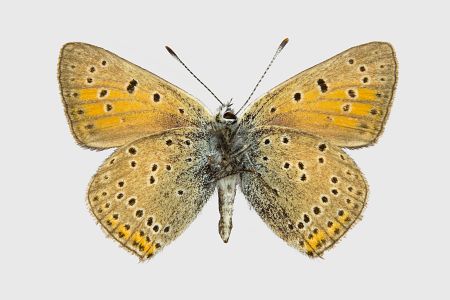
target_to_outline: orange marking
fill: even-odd
[[[338,220],[342,223],[346,223],[347,221],[344,220],[348,217],[349,217],[349,213],[346,211],[343,212],[345,213],[341,216],[338,216]]]
[[[359,128],[358,126],[359,124],[358,120],[353,119],[348,117],[342,116],[334,116],[333,119],[333,123],[338,126],[348,127],[355,128]]]
[[[79,99],[82,100],[93,100],[97,99],[98,95],[98,89],[83,89],[79,91]]]
[[[323,230],[319,230],[316,235],[314,233],[312,238],[308,240],[308,244],[315,250],[319,247],[318,246],[321,242],[321,241],[326,239],[326,234]]]
[[[109,127],[115,125],[122,123],[121,122],[120,118],[115,116],[110,116],[112,117],[109,117],[101,119],[94,121],[94,128],[99,129],[106,128],[104,127]]]
[[[327,231],[330,236],[334,236],[335,234],[335,230],[338,229],[340,230],[342,226],[338,223],[333,223],[332,227],[328,228]]]
[[[315,99],[319,98],[320,93],[319,90],[315,89],[316,90],[313,90],[306,92],[304,96],[304,100],[308,101],[309,100],[317,100]]]
[[[361,88],[357,90],[358,98],[358,99],[363,100],[375,100],[377,99],[376,95],[377,91],[372,89],[362,88]]]
[[[112,216],[113,215],[109,215],[105,222],[105,224],[107,224],[108,220],[111,224],[112,225],[107,225],[109,227],[115,227],[117,225],[118,221],[119,220],[115,220]]]
[[[129,239],[127,238],[131,235],[130,231],[125,228],[124,224],[120,224],[122,225],[119,225],[118,229],[118,233],[122,233],[123,235],[122,239]]]

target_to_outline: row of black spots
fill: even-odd
[[[315,227],[314,227],[310,233],[308,235],[308,240],[312,240],[319,232],[319,228]],[[316,247],[314,248],[320,249],[326,242],[325,238],[320,239],[322,240],[317,241],[317,244],[312,246]]]
[[[340,225],[338,226],[336,226],[333,231],[333,234],[337,235],[336,236],[340,235],[341,232]],[[332,220],[328,220],[327,223],[327,227],[331,229],[335,224]]]
[[[345,112],[349,112],[351,107],[351,106],[352,105],[347,103],[342,106],[342,111]]]
[[[319,206],[313,206],[315,207],[311,207],[313,208],[311,209],[314,215],[319,216],[322,212],[322,208]]]
[[[93,130],[94,129],[94,125],[92,124],[87,124],[83,127],[88,130]]]
[[[134,79],[132,79],[129,83],[126,89],[127,89],[128,93],[132,94],[135,90],[135,89],[138,84],[138,82]]]
[[[359,127],[363,129],[369,129],[369,128],[368,124],[364,122],[360,122]],[[360,132],[362,133],[366,132],[364,131]]]
[[[288,223],[288,225],[287,225],[289,230],[294,230],[295,227],[294,226],[292,223]]]
[[[283,168],[287,170],[288,169],[290,168],[291,164],[289,162],[285,162],[283,165]]]
[[[312,221],[309,215],[305,213],[302,217],[296,224],[297,224],[297,228],[301,230],[302,231],[306,230],[311,224]]]
[[[337,213],[338,216],[340,217],[344,217],[344,215],[346,215],[344,219],[344,222],[348,223],[351,222],[352,219],[351,218],[349,215],[349,213],[346,213],[344,209],[339,209]]]
[[[284,144],[288,144],[290,141],[289,137],[285,137],[287,136],[281,138],[281,142]]]
[[[125,180],[121,179],[122,180],[117,181],[117,186],[116,184],[117,188],[118,188],[120,189],[124,187],[125,185]]]
[[[103,181],[104,183],[109,181],[110,178],[109,173],[110,172],[108,172],[104,174],[101,179],[102,179],[102,183]]]
[[[318,86],[319,86],[322,93],[323,93],[327,92],[328,88],[328,87],[324,80],[322,79],[318,79],[317,82]]]
[[[133,196],[131,197],[129,197],[126,202],[126,205],[130,208],[134,206],[137,202],[137,198]]]
[[[304,170],[305,168],[305,164],[301,161],[299,161],[298,164],[299,165],[297,165],[300,170]]]
[[[106,112],[110,112],[113,108],[112,104],[108,103],[107,104],[106,103],[104,107],[105,111]]]
[[[322,143],[318,145],[318,149],[320,152],[324,152],[327,148],[327,145],[324,143]]]
[[[337,197],[339,194],[339,190],[336,188],[334,188],[330,190],[331,194]]]
[[[106,97],[108,93],[108,90],[104,89],[101,89],[99,92],[99,97],[102,98]]]
[[[367,70],[366,66],[362,65],[360,66],[359,67],[359,71],[362,72],[366,72]]]
[[[113,212],[111,216],[113,220],[118,220],[119,218],[119,214],[117,212]],[[112,223],[109,219],[106,221],[106,225],[111,226],[112,226]]]
[[[353,65],[355,62],[356,61],[352,58],[351,57],[348,61],[348,64]]]
[[[179,113],[183,115],[185,112],[186,111],[182,108],[180,108],[178,109]]]
[[[305,241],[301,239],[300,241],[299,239],[299,244],[301,248],[306,249],[308,245],[310,247],[311,247],[307,241],[305,244]],[[314,252],[310,250],[306,251],[306,253],[309,257],[313,257],[314,256]]]
[[[368,84],[369,82],[369,77],[368,76],[364,76],[363,78],[362,76],[361,82],[364,84]]]
[[[117,193],[116,194],[115,196],[116,200],[121,201],[124,199],[125,199],[125,193],[122,191],[121,191]]]
[[[89,78],[86,78],[86,82],[89,84],[92,84],[93,83],[93,79],[91,77],[87,77]]]
[[[299,102],[302,98],[302,94],[300,92],[296,92],[295,94],[294,92],[293,99],[297,102]]]
[[[137,219],[139,219],[143,217],[144,215],[144,210],[142,209],[137,209],[134,214]]]
[[[377,109],[373,108],[370,110],[370,114],[373,115],[375,115],[380,114],[381,116],[381,111],[380,113]]]
[[[300,177],[299,179],[301,180],[299,181],[306,182],[308,178],[306,174],[307,173],[303,173]]]
[[[138,249],[140,252],[144,251],[145,247],[143,244],[135,240],[133,240],[132,245],[134,247],[138,247]],[[138,234],[142,238],[144,238],[145,235],[145,241],[150,244],[151,240],[149,236],[145,234],[144,230],[141,229]]]
[[[320,197],[320,201],[324,204],[326,205],[327,204],[330,202],[330,199],[328,195],[321,195]]]
[[[277,108],[276,107],[272,107],[270,110],[270,113],[272,113],[276,112]]]
[[[347,92],[347,94],[348,94],[350,98],[356,98],[357,95],[356,94],[355,90],[351,89],[350,88]]]
[[[89,69],[90,74],[91,73],[94,73],[96,70],[95,66],[91,66]]]
[[[324,157],[318,157],[318,163],[320,164],[324,164],[325,162],[325,161]]]
[[[152,174],[149,178],[149,183],[150,185],[154,185],[157,184],[157,177],[153,175]]]
[[[137,161],[133,160],[131,160],[130,159],[129,164],[132,169],[136,169],[137,167]]]
[[[127,150],[127,152],[128,154],[133,156],[137,154],[138,152],[137,148],[134,146],[130,146]]]
[[[122,227],[128,232],[130,230],[131,226],[128,224],[126,224]],[[122,231],[118,231],[117,234],[119,238],[123,238],[125,235]]]
[[[358,202],[351,199],[352,198],[347,198],[346,197],[345,202],[349,208],[355,210],[359,210],[360,206],[361,207],[359,203]]]
[[[336,176],[332,176],[330,179],[331,183],[336,184],[337,184],[339,180],[338,179]]]
[[[145,223],[147,227],[151,228],[151,229],[154,233],[158,233],[160,231],[161,227],[162,226],[158,223],[157,222],[154,216],[149,216],[146,221]]]

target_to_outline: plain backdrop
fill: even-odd
[[[2,1],[0,22],[1,40],[0,52],[1,204],[0,229],[0,299],[338,299],[378,299],[405,298],[448,299],[449,257],[449,124],[449,27],[447,1],[173,1]],[[257,97],[291,76],[352,46],[376,40],[390,42],[396,48],[399,65],[398,88],[384,135],[375,146],[349,152],[363,171],[370,185],[369,202],[362,219],[335,248],[325,254],[324,259],[311,259],[289,247],[269,230],[239,192],[235,202],[234,227],[229,244],[224,244],[217,233],[218,211],[216,193],[186,232],[149,262],[142,263],[105,236],[89,212],[85,199],[88,182],[100,164],[112,151],[90,151],[77,146],[69,130],[59,93],[56,75],[59,50],[65,42],[80,41],[101,46],[163,77],[197,97],[214,113],[218,106],[211,95],[190,76],[163,48],[169,44],[220,98],[242,103],[248,95],[280,42],[286,36],[291,40],[257,91]]]

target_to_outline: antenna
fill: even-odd
[[[283,49],[288,42],[290,40],[287,38],[285,38],[280,44],[274,55],[271,60],[264,72],[255,86],[247,100],[245,102],[243,106],[237,111],[236,115],[245,107],[251,98],[262,80],[265,76],[267,72],[278,55]]]
[[[199,82],[207,89],[222,106],[224,105],[222,101],[204,84],[186,65],[169,46],[165,46],[166,50],[178,61],[182,64],[187,71]]]

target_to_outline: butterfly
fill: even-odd
[[[283,82],[252,103],[241,113],[234,111],[230,103],[222,103],[214,116],[195,98],[176,86],[104,49],[84,43],[68,43],[63,46],[59,59],[58,76],[63,102],[72,133],[79,145],[94,150],[118,148],[101,166],[89,184],[88,199],[90,210],[107,234],[142,260],[148,260],[181,234],[195,218],[217,188],[220,216],[218,227],[223,242],[228,242],[232,226],[233,203],[238,185],[250,204],[272,231],[291,246],[311,257],[319,257],[339,240],[361,216],[367,200],[368,185],[362,173],[342,148],[359,148],[374,144],[382,132],[388,116],[397,80],[397,64],[394,50],[390,44],[383,42],[372,42],[351,48]],[[284,39],[270,64],[288,42]],[[171,49],[166,49],[193,74]]]

